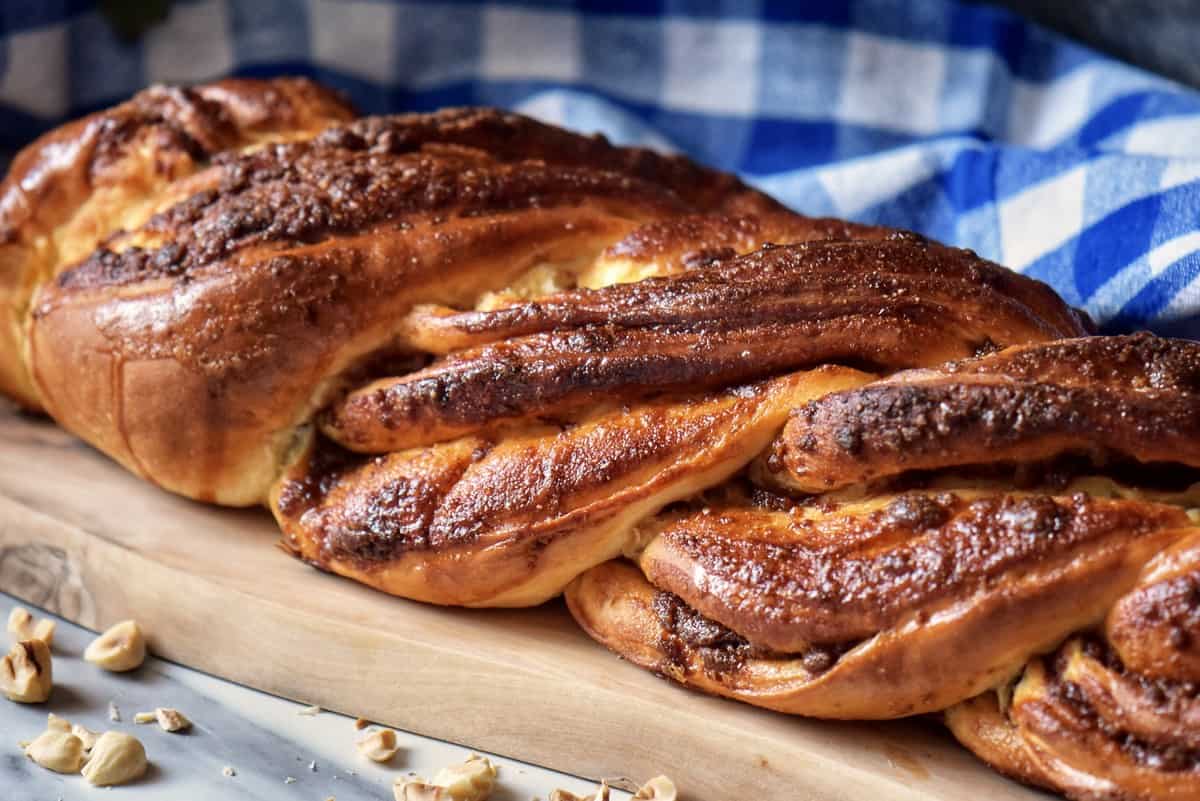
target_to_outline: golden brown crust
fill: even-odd
[[[426,338],[451,338],[456,345],[469,347],[417,372],[368,384],[334,406],[322,425],[325,433],[349,449],[384,453],[476,432],[487,425],[605,400],[625,401],[662,391],[694,391],[746,382],[823,363],[868,364],[874,369],[889,370],[967,356],[982,348],[1081,331],[1069,318],[1037,316],[1041,285],[1009,278],[1004,271],[967,253],[906,236],[893,236],[884,241],[833,241],[772,248],[672,275],[588,290],[573,290],[494,310],[432,315],[415,324]]]
[[[276,490],[272,505],[290,546],[306,560],[396,594],[440,604],[481,605],[528,605],[555,596],[580,570],[614,557],[632,544],[635,524],[660,507],[722,482],[757,455],[779,428],[788,409],[807,398],[867,380],[869,376],[843,368],[824,368],[760,384],[686,400],[665,398],[599,414],[574,423],[512,432],[493,438],[467,437],[440,445],[366,459],[347,453],[330,465],[328,442],[305,454]]]
[[[1200,420],[1196,390],[1200,387],[1200,345],[1139,334],[1126,337],[1092,337],[1042,345],[1018,346],[995,354],[934,369],[901,373],[871,385],[821,399],[795,412],[773,451],[773,465],[787,470],[786,484],[802,491],[819,492],[898,475],[907,471],[940,469],[985,463],[1037,463],[1065,453],[1081,453],[1102,462],[1116,458],[1200,466]]]
[[[756,215],[789,212],[771,198],[746,186],[737,177],[703,167],[684,157],[663,155],[649,149],[613,146],[601,135],[584,136],[516,114],[488,108],[449,108],[426,114],[413,114],[364,118],[325,133],[317,142],[341,150],[394,156],[423,151],[442,156],[486,154],[489,159],[503,163],[539,162],[620,174],[644,183],[664,188],[696,211]]]
[[[327,90],[302,79],[249,80],[233,79],[189,89],[157,87],[145,90],[127,102],[56,129],[31,144],[18,155],[0,189],[0,390],[32,409],[41,405],[22,359],[25,322],[33,290],[88,252],[115,230],[140,224],[149,214],[159,196],[204,165],[214,154],[277,139],[311,136],[329,124],[351,117],[349,106]]]
[[[949,710],[946,717],[953,734],[982,758],[1021,779],[1053,788],[1077,801],[1154,801],[1197,797],[1200,792],[1200,705],[1196,690],[1196,677],[1184,683],[1150,679],[1127,669],[1101,639],[1085,635],[1068,641],[1050,657],[1032,660],[1009,695],[1010,700],[974,699]]]
[[[836,718],[886,718],[940,710],[962,741],[1006,772],[1084,798],[1170,799],[1197,795],[1200,555],[1193,512],[1200,486],[1178,489],[1200,466],[1200,346],[1145,336],[1102,338],[1045,285],[911,233],[796,215],[727,174],[490,109],[353,120],[338,98],[304,81],[273,80],[154,90],[45,137],[21,155],[0,191],[0,390],[38,407],[142,476],[191,497],[231,504],[269,503],[295,555],[397,595],[443,604],[525,606],[561,592],[587,631],[633,661],[700,689],[788,712]],[[1079,466],[1105,469],[1110,478],[1078,477]],[[1163,469],[1178,474],[1168,490],[1154,482]]]
[[[423,223],[450,237],[457,227],[452,221],[525,212],[591,203],[597,212],[634,217],[682,209],[671,193],[623,174],[542,163],[498,164],[477,156],[410,154],[392,156],[327,148],[319,141],[279,145],[219,161],[211,182],[187,199],[149,220],[135,235],[158,246],[128,246],[120,237],[62,276],[58,285],[64,290],[118,286],[164,278],[197,280],[208,268],[264,259],[281,250],[365,236],[418,239],[413,229]]]
[[[1055,789],[1053,778],[1044,771],[1025,746],[1018,731],[1007,720],[1002,709],[999,691],[989,691],[950,707],[943,713],[943,720],[958,741],[998,771],[1021,782],[1051,790]]]
[[[96,188],[127,179],[133,160],[146,157],[137,150],[150,145],[158,162],[155,167],[164,181],[174,180],[215,154],[257,142],[316,134],[335,121],[345,121],[353,115],[348,105],[330,91],[305,79],[285,78],[269,80],[231,79],[193,87],[150,87],[126,102],[54,129],[22,150],[14,160],[0,190],[0,242],[26,240],[55,226],[75,209],[85,195]]]
[[[229,148],[210,157],[211,167],[168,185],[153,213],[114,235],[40,291],[28,331],[27,353],[46,408],[59,422],[160,486],[200,499],[240,505],[264,500],[300,430],[316,412],[354,384],[362,385],[325,418],[324,433],[356,451],[387,452],[492,431],[496,425],[577,412],[598,402],[635,401],[651,392],[717,389],[832,361],[911,367],[968,355],[983,347],[1080,333],[1080,322],[1042,286],[962,252],[915,237],[796,216],[735,179],[680,159],[610,145],[502,112],[466,109],[359,121],[246,152]],[[825,241],[772,250],[678,274],[680,253],[758,247],[768,235]],[[370,383],[366,364],[424,353],[445,356],[423,371]],[[532,303],[502,295],[542,269],[568,289]],[[845,286],[847,298],[839,308],[824,307]],[[732,239],[720,220],[741,220]],[[828,241],[859,234],[876,242]],[[622,276],[662,276],[622,285]],[[728,309],[745,307],[745,316],[729,320]]]
[[[1118,592],[1114,569],[1132,582],[1147,559],[1179,537],[1169,531],[1191,525],[1181,508],[1133,501],[1028,494],[913,492],[861,502],[779,511],[712,504],[700,512],[662,516],[643,531],[653,538],[639,562],[652,582],[763,647],[782,652],[800,651],[809,644],[852,643],[892,627],[913,614],[931,619],[933,610],[955,597],[980,604],[989,591],[1002,591],[1006,603],[1016,603],[1019,588],[1039,596],[1062,593],[1084,605],[1085,588],[1103,574],[1111,592]],[[1032,608],[1052,602],[1043,596]]]
[[[895,237],[897,233],[894,229],[857,224],[837,219],[803,217],[790,212],[768,210],[752,216],[734,216],[727,214],[686,215],[641,226],[605,251],[604,258],[616,260],[669,262],[672,267],[668,272],[676,272],[751,251],[766,243],[778,244],[828,240],[875,240]]]
[[[785,214],[779,206],[731,178],[679,159],[619,148],[488,109],[454,111],[360,121],[310,139],[217,155],[211,168],[174,186],[179,195],[146,221],[108,240],[87,259],[42,290],[33,317],[27,349],[48,409],[58,421],[152,481],[192,497],[232,504],[256,503],[265,497],[300,426],[380,354],[404,351],[402,322],[412,307],[429,303],[468,309],[489,291],[502,289],[543,264],[584,265],[640,224],[686,212],[717,210]]]
[[[1200,681],[1200,537],[1192,537],[1162,552],[1146,566],[1137,588],[1126,595],[1113,607],[1106,619],[1104,631],[1108,643],[1125,667],[1143,676],[1179,682]]]
[[[662,619],[657,630],[646,620],[622,620],[619,614],[649,615],[659,607],[613,602],[613,578],[606,573],[594,581],[586,574],[567,589],[568,604],[590,633],[621,654],[630,648],[643,665],[700,689],[789,713],[848,719],[881,719],[936,711],[973,696],[1013,676],[1029,658],[1077,630],[1096,623],[1119,596],[1136,581],[1141,566],[1154,553],[1189,533],[1182,510],[1133,502],[1010,496],[930,501],[942,510],[941,521],[922,517],[913,498],[895,500],[889,513],[904,519],[881,526],[873,515],[833,515],[810,527],[718,508],[681,517],[669,515],[639,532],[650,541],[639,561],[644,576],[624,573],[620,593],[668,593],[677,600],[674,619],[688,620],[691,631],[713,628],[722,634],[705,642],[687,638]],[[634,632],[654,632],[653,639],[629,642]]]
[[[983,478],[943,471],[926,474],[923,487],[892,496],[863,482],[843,492],[794,499],[749,485],[729,485],[641,524],[636,565],[601,565],[577,579],[566,592],[570,610],[590,634],[630,660],[694,688],[787,712],[814,716],[875,719],[948,709],[945,720],[963,743],[1007,774],[1089,801],[1191,798],[1200,786],[1200,674],[1196,643],[1200,641],[1200,535],[1194,516],[1195,489],[1170,493],[1130,486],[1090,477],[1030,492],[1015,491],[1011,474],[1000,471]],[[1193,391],[1199,345],[1140,336],[1029,345],[931,370],[911,371],[818,399],[805,408],[820,409],[832,400],[861,397],[875,389],[944,382],[972,388],[1002,381],[1025,406],[1038,437],[1068,434],[1098,450],[1123,443],[1122,455],[1190,464],[1199,399]],[[971,429],[941,424],[938,406],[961,413],[945,396],[909,415],[881,413],[862,422],[860,431],[887,441],[891,427],[905,430],[912,452],[893,451],[928,470],[1001,460],[1041,459],[1036,439],[1015,424],[1027,447],[1018,454],[971,439]],[[1071,390],[1087,390],[1099,404],[1134,404],[1143,417],[1113,413],[1088,436],[1086,427],[1036,423],[1048,383],[1065,398]],[[920,463],[924,437],[936,442],[945,462]],[[859,425],[855,413],[832,417],[842,426]],[[1003,404],[981,404],[978,412],[1002,414]],[[776,485],[759,470],[744,476]],[[795,436],[793,417],[781,440]]]

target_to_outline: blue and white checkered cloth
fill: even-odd
[[[476,103],[508,107],[572,128],[603,131],[616,141],[677,150],[742,175],[801,211],[910,228],[979,253],[1052,284],[1069,302],[1085,307],[1111,332],[1147,325],[1163,333],[1200,337],[1200,93],[1107,58],[998,9],[943,0],[798,1],[789,3],[682,0],[595,2],[387,2],[383,0],[176,0],[168,20],[131,45],[116,38],[102,15],[82,0],[5,0],[0,23],[0,148],[11,151],[54,122],[118,101],[151,82],[191,82],[224,75],[308,74],[343,90],[367,113]]]

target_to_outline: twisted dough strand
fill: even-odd
[[[1190,798],[1198,785],[1196,688],[1200,686],[1200,533],[1193,508],[1200,500],[1195,423],[1200,407],[1200,344],[1137,335],[1025,345],[931,369],[910,371],[821,397],[795,410],[766,457],[745,474],[746,483],[643,522],[636,566],[612,562],[585,573],[566,591],[570,609],[587,631],[629,659],[698,688],[788,712],[817,716],[872,719],[946,710],[946,720],[959,740],[1005,772],[1081,799]]]
[[[473,109],[355,120],[339,98],[305,81],[232,81],[185,90],[156,89],[42,138],[21,155],[0,191],[0,391],[49,415],[141,476],[189,497],[231,505],[267,504],[297,557],[392,593],[435,603],[481,606],[536,604],[561,592],[585,630],[632,661],[707,691],[807,716],[880,718],[941,711],[957,737],[1003,771],[1084,798],[1168,799],[1196,795],[1197,533],[1198,346],[1145,336],[1101,338],[1045,285],[913,234],[797,215],[732,177],[686,161],[563,131],[510,113]]]

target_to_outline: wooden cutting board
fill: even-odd
[[[266,511],[217,509],[174,497],[135,478],[46,421],[21,415],[0,404],[0,589],[94,630],[131,616],[141,622],[157,655],[264,691],[590,778],[671,774],[691,801],[917,800],[979,798],[991,801],[1032,801],[1046,796],[1005,780],[978,762],[933,723],[842,724],[793,718],[689,692],[623,662],[579,632],[560,603],[530,610],[476,611],[437,608],[396,599],[307,567],[276,549],[277,529]]]

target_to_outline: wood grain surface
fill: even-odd
[[[276,549],[277,529],[266,511],[218,509],[176,498],[137,479],[46,421],[0,407],[0,589],[95,630],[130,616],[143,623],[153,651],[160,656],[258,689],[590,778],[671,774],[690,801],[961,799],[1012,801],[1046,798],[995,774],[959,747],[933,722],[846,724],[792,718],[684,690],[623,662],[579,632],[559,602],[530,610],[478,611],[436,608],[396,599],[309,568]]]

